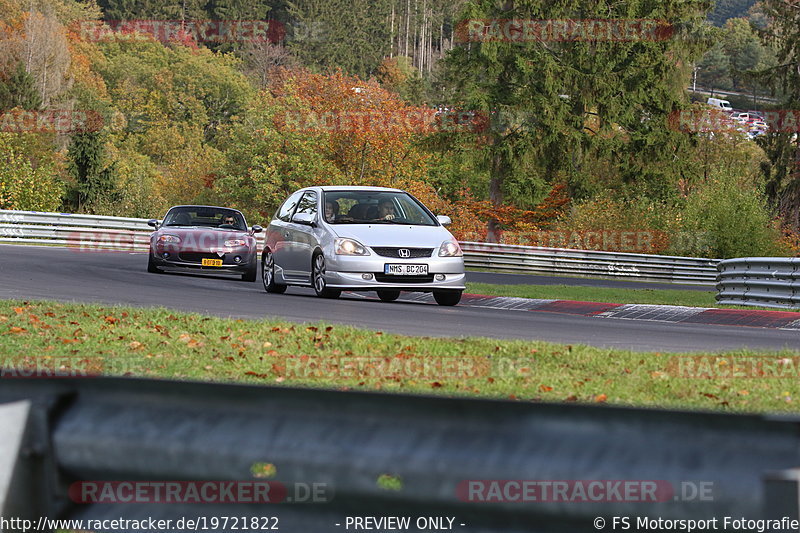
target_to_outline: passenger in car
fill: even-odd
[[[334,222],[340,210],[338,202],[334,200],[330,200],[325,202],[325,220],[330,223],[330,222]]]

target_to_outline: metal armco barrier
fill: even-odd
[[[718,259],[684,257],[555,248],[549,248],[469,242],[462,242],[466,266],[471,267],[518,272],[622,278],[645,281],[662,281],[687,284],[714,285],[717,273],[716,266]]]
[[[0,474],[0,488],[7,489],[3,516],[88,519],[202,516],[278,516],[280,532],[342,532],[346,516],[454,516],[456,532],[592,532],[594,517],[636,516],[670,519],[706,519],[729,516],[753,519],[798,515],[796,466],[800,465],[800,435],[797,418],[670,411],[581,405],[533,403],[114,378],[3,380],[0,390],[1,465],[15,464],[10,485],[2,483],[6,468]],[[254,480],[251,468],[257,463],[274,465],[273,481],[283,483],[291,496],[294,484],[326,484],[325,500],[312,503],[249,504],[151,503],[76,503],[68,488],[79,481]],[[513,501],[521,492],[469,493],[464,484],[476,480],[556,481],[573,480],[653,481],[672,488],[654,501],[636,494],[554,501]],[[392,488],[381,487],[377,480],[387,474],[400,482]]]
[[[73,214],[0,210],[0,242],[58,245],[91,249],[107,249],[136,251],[147,250],[149,246],[149,236],[153,230],[147,224],[147,219]]]
[[[715,285],[717,272],[715,259],[640,254],[467,242],[462,242],[466,266],[471,267],[510,272],[602,277],[707,285]],[[34,243],[76,247],[89,250],[99,249],[146,251],[149,245],[149,236],[153,229],[146,225],[146,219],[83,215],[0,210],[0,243]],[[263,244],[264,233],[256,235],[259,245]]]
[[[718,264],[717,301],[722,304],[800,309],[800,258],[760,257],[748,257],[723,260]]]

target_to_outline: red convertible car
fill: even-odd
[[[175,268],[185,268],[216,272],[240,274],[243,281],[256,281],[258,271],[256,234],[263,229],[256,225],[249,229],[242,213],[230,208],[209,206],[185,205],[170,208],[162,222],[150,219],[147,223],[155,229],[151,236],[148,263],[148,272],[160,273],[164,267]]]

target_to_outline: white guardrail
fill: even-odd
[[[613,278],[693,284],[713,286],[716,282],[718,260],[714,259],[539,247],[471,242],[461,242],[467,267],[498,271]],[[0,210],[0,243],[44,244],[74,247],[84,251],[100,250],[147,251],[152,230],[147,224],[147,219],[75,214]],[[264,234],[258,234],[260,245]]]
[[[717,286],[718,292],[716,299],[721,304],[784,308],[800,308],[800,258],[753,257],[722,260],[717,266],[719,273]]]

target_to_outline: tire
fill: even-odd
[[[326,269],[324,255],[320,252],[316,252],[312,258],[312,285],[318,297],[335,299],[341,295],[342,290],[331,289],[327,288],[325,277]]]
[[[157,267],[156,266],[152,256],[152,253],[149,254],[148,262],[148,266],[147,271],[150,273],[157,273],[159,274],[164,272]]]
[[[284,293],[288,289],[286,285],[275,284],[274,278],[274,259],[272,254],[270,251],[266,250],[263,255],[262,260],[262,279],[265,290],[269,293]]]
[[[462,295],[462,291],[458,290],[450,290],[446,291],[434,291],[433,294],[435,300],[439,305],[444,306],[453,306],[457,305],[460,301]]]
[[[256,282],[258,272],[257,263],[254,263],[246,272],[242,274],[241,279],[245,282]]]
[[[392,302],[398,299],[401,291],[399,290],[378,290],[377,293],[381,301],[386,302]]]

